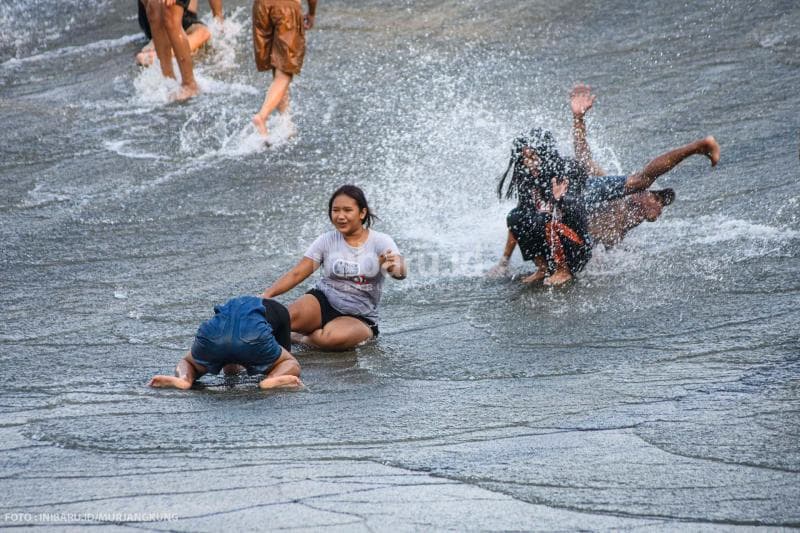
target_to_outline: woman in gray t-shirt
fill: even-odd
[[[404,280],[406,273],[405,263],[392,237],[369,228],[374,218],[362,190],[354,185],[345,185],[335,191],[329,201],[329,217],[335,228],[317,238],[297,265],[276,281],[263,294],[263,298],[272,298],[290,290],[307,278],[322,265],[323,270],[317,286],[289,305],[292,331],[304,335],[300,342],[323,349],[334,350],[347,350],[378,335],[378,307],[385,275]]]

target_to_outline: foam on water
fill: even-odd
[[[127,44],[140,40],[141,36],[137,34],[133,34],[113,39],[106,39],[77,46],[69,46],[21,58],[12,58],[0,64],[0,68],[13,68],[28,63],[48,61],[62,60],[71,56],[81,56],[90,52],[115,50]]]
[[[105,148],[121,156],[132,159],[144,159],[163,160],[167,159],[166,157],[144,151],[139,151],[128,147],[132,142],[123,140],[121,141],[104,141]]]

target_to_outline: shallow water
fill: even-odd
[[[0,184],[0,300],[6,315],[0,326],[1,526],[81,527],[217,530],[223,527],[337,529],[729,529],[737,525],[800,526],[800,397],[798,180],[800,13],[794,1],[639,2],[605,2],[603,8],[571,2],[322,2],[305,67],[293,85],[295,138],[277,123],[273,148],[261,147],[248,125],[269,79],[253,68],[248,2],[226,1],[227,21],[195,63],[203,96],[183,105],[166,103],[171,84],[132,64],[142,42],[130,1],[41,0],[41,10],[13,0],[0,4]],[[298,260],[309,243],[326,228],[325,203],[332,189],[347,181],[362,185],[382,219],[377,228],[392,234],[411,263],[409,280],[386,284],[379,340],[347,354],[300,352],[305,392],[262,394],[250,380],[229,389],[221,379],[206,378],[207,388],[186,393],[145,388],[151,374],[169,372],[214,304],[234,295],[257,293]],[[676,190],[677,200],[656,223],[643,224],[614,250],[599,251],[576,283],[557,292],[484,277],[503,247],[507,204],[492,196],[496,177],[505,165],[510,138],[533,125],[551,128],[569,152],[567,90],[577,80],[592,84],[599,96],[589,124],[592,147],[607,170],[628,174],[665,149],[713,133],[724,149],[718,169],[697,156],[657,182]],[[310,281],[281,299],[285,304],[310,286]],[[164,523],[142,513],[161,513],[175,520]],[[527,270],[515,255],[514,273]],[[129,513],[121,519],[92,513]]]

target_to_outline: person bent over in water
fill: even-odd
[[[305,32],[314,26],[317,0],[307,0],[308,13],[303,17],[300,0],[254,0],[252,12],[253,22],[253,43],[256,66],[258,71],[272,70],[273,79],[267,91],[261,108],[252,118],[252,123],[261,137],[268,137],[267,121],[272,112],[277,108],[281,115],[288,117],[289,105],[289,87],[294,76],[300,73],[305,55]]]
[[[197,378],[206,373],[216,374],[226,366],[226,371],[237,365],[242,365],[249,375],[264,374],[265,378],[259,382],[260,389],[299,388],[303,385],[300,379],[300,365],[289,351],[291,340],[291,324],[288,310],[278,302],[253,296],[242,296],[214,308],[215,315],[199,327],[191,349],[177,365],[174,376],[156,375],[149,381],[149,387],[189,389]]]
[[[181,24],[187,36],[191,53],[194,54],[210,40],[212,34],[207,27],[198,17],[198,0],[190,0],[188,6],[184,11]],[[145,4],[148,0],[138,0],[138,21],[141,29],[149,41],[136,56],[136,63],[145,67],[152,65],[156,57],[156,53],[151,28],[147,16]],[[208,0],[217,23],[221,23],[223,19],[222,6],[222,0]]]

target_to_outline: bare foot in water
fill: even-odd
[[[173,376],[155,375],[148,384],[150,387],[157,388],[174,388],[184,390],[191,389],[192,383],[186,380]]]
[[[260,135],[265,138],[268,136],[268,131],[266,125],[266,119],[262,117],[258,114],[255,114],[252,118],[252,123]]]
[[[533,284],[538,283],[545,279],[546,271],[542,270],[538,270],[532,274],[525,277],[520,280],[524,284]]]
[[[198,95],[199,93],[199,89],[196,83],[192,85],[182,85],[176,92],[172,94],[170,99],[173,101],[180,102],[185,101]]]
[[[299,377],[290,375],[281,376],[270,378],[266,378],[259,383],[259,388],[264,389],[299,389],[304,386]]]
[[[145,67],[151,66],[155,62],[156,53],[154,48],[145,47],[137,54],[135,60],[138,65]]]
[[[711,165],[712,167],[716,166],[719,161],[721,156],[721,152],[719,144],[713,136],[708,136],[703,139],[706,146],[706,154],[711,161]]]
[[[565,268],[563,269],[558,269],[555,273],[548,277],[544,279],[544,285],[549,286],[559,286],[571,281],[573,277],[569,270]]]

